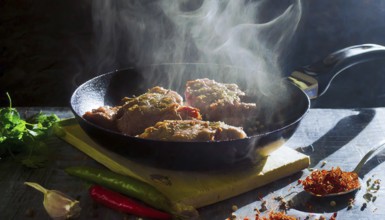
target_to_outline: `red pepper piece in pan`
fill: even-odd
[[[115,210],[135,215],[142,217],[157,219],[170,219],[173,217],[169,214],[155,209],[147,206],[127,197],[120,194],[97,185],[94,185],[90,188],[89,193],[93,200]]]

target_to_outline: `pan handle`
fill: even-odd
[[[357,45],[345,48],[330,54],[322,60],[310,65],[302,67],[296,70],[289,76],[289,80],[291,81],[300,88],[312,99],[316,98],[324,94],[330,85],[331,81],[342,71],[354,65],[371,60],[385,58],[385,47],[380,45],[372,44],[364,44],[360,45]]]

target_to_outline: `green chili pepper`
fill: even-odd
[[[169,211],[171,206],[169,199],[155,188],[147,183],[143,182],[131,177],[127,176],[120,175],[110,171],[88,167],[70,167],[65,170],[68,174],[79,177],[90,182],[96,183],[119,192],[124,194],[138,199],[150,205],[154,206],[162,206],[157,208],[159,208],[165,211]]]
[[[75,176],[87,181],[98,184],[105,187],[142,201],[147,204],[153,207],[170,213],[178,216],[182,218],[185,217],[198,216],[197,211],[193,207],[171,202],[169,198],[159,191],[154,187],[146,183],[134,178],[127,176],[120,175],[111,171],[103,169],[92,168],[90,167],[79,166],[77,167],[71,167],[64,170],[69,174]]]

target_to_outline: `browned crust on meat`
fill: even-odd
[[[245,132],[241,128],[228,125],[222,122],[214,122],[195,120],[167,120],[156,123],[154,126],[145,129],[145,131],[137,137],[148,139],[158,140],[177,141],[218,141],[238,139],[246,138],[247,136]]]
[[[244,126],[251,116],[256,118],[257,108],[255,103],[248,103],[242,102],[241,98],[245,96],[244,92],[240,90],[236,84],[230,84],[220,83],[209,79],[205,78],[203,79],[191,80],[186,83],[186,91],[185,93],[187,104],[200,109],[201,113],[205,120],[214,121],[223,121],[228,124],[236,126]]]
[[[119,110],[120,106],[114,107],[104,106],[96,109],[90,110],[92,111],[87,111],[83,116],[83,118],[101,127],[112,130],[117,131],[116,123],[115,122],[117,111]]]
[[[127,135],[136,135],[144,131],[144,129],[155,124],[156,122],[166,120],[173,120],[190,119],[195,118],[200,119],[199,110],[191,107],[186,108],[182,108],[183,99],[179,94],[174,91],[165,89],[158,86],[151,89],[147,92],[137,97],[123,99],[124,104],[120,109],[116,121],[118,130]]]

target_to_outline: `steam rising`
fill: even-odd
[[[116,68],[124,67],[130,63],[140,66],[151,64],[174,63],[210,63],[241,67],[243,70],[233,74],[235,78],[244,78],[246,89],[255,88],[266,95],[272,91],[279,92],[277,88],[265,87],[281,78],[281,71],[279,63],[284,58],[285,50],[290,44],[298,26],[301,16],[301,6],[299,0],[294,0],[275,16],[266,21],[266,12],[277,8],[267,1],[215,0],[160,0],[156,1],[142,0],[95,0],[93,6],[94,25],[98,38],[96,58],[101,73],[112,66]],[[203,69],[198,70],[203,71],[207,78],[217,78],[220,73],[209,66],[202,65]],[[174,68],[169,70],[183,73],[190,71],[180,64],[179,68]],[[182,79],[171,79],[171,84],[184,86]],[[237,82],[237,80],[227,79],[229,81]],[[280,3],[285,1],[276,1]]]

